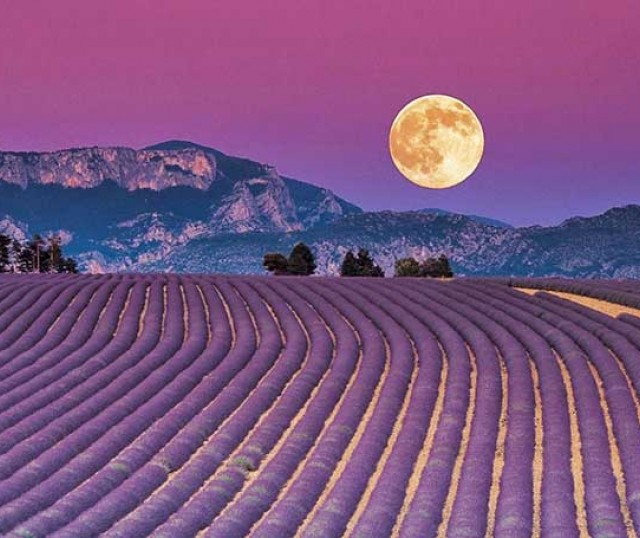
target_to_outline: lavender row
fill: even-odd
[[[585,470],[584,475],[587,519],[590,533],[595,534],[607,532],[622,536],[626,532],[621,512],[611,460],[611,448],[609,444],[605,422],[600,405],[600,399],[595,381],[588,366],[588,361],[592,361],[602,373],[603,380],[614,376],[614,384],[621,388],[623,381],[616,374],[616,367],[611,358],[603,355],[592,339],[587,349],[583,348],[585,335],[576,324],[535,303],[531,298],[522,298],[497,291],[504,302],[513,301],[519,306],[519,311],[529,325],[543,335],[548,344],[557,351],[569,371],[575,395],[582,447],[582,456]],[[611,402],[618,400],[618,404],[628,412],[629,408],[624,401],[629,395],[627,390],[616,390]],[[637,415],[626,414],[627,418],[631,418],[631,424],[637,423]]]
[[[356,308],[329,286],[312,288],[336,308],[357,333],[358,342],[361,346],[361,357],[352,347],[341,364],[341,382],[339,386],[324,384],[309,409],[275,457],[264,467],[260,475],[245,493],[244,499],[252,502],[244,502],[244,511],[238,510],[235,504],[223,517],[214,521],[204,535],[213,536],[243,535],[257,522],[269,507],[284,509],[289,514],[285,524],[292,529],[297,528],[322,492],[362,417],[371,398],[384,366],[384,346],[380,334],[374,325]],[[327,402],[339,401],[337,413],[323,431],[322,413],[316,413],[317,406],[326,410]],[[340,402],[340,390],[349,381],[346,372],[353,372],[354,362],[360,358],[367,367],[358,369],[352,385]],[[287,483],[304,459],[304,466],[291,484]],[[278,499],[278,494],[287,485],[284,499]]]
[[[178,519],[189,504],[198,500],[194,495],[203,485],[204,481],[226,462],[230,454],[243,440],[262,415],[269,409],[295,371],[299,368],[307,351],[304,336],[294,317],[283,301],[273,305],[274,320],[263,306],[254,310],[258,323],[262,325],[261,333],[276,336],[275,321],[282,327],[286,343],[264,340],[262,350],[254,355],[246,370],[233,381],[240,390],[230,392],[229,402],[236,410],[229,421],[225,422],[206,443],[206,450],[198,452],[181,468],[176,472],[172,481],[163,488],[161,494],[153,496],[106,534],[115,536],[147,533],[163,523],[175,512],[181,510]],[[238,284],[246,296],[266,302],[264,296],[242,282]],[[234,402],[235,393],[243,398]],[[187,525],[195,523],[187,518]]]
[[[15,357],[8,366],[0,383],[0,413],[29,395],[44,389],[78,365],[83,363],[86,357],[99,352],[111,338],[110,326],[114,331],[117,320],[128,294],[129,285],[113,281],[99,287],[92,285],[82,289],[92,293],[84,302],[74,301],[74,309],[66,312],[66,323],[59,323],[61,331],[52,331],[46,335],[53,335],[48,343],[46,337],[31,349]],[[99,322],[97,320],[108,303],[110,308]]]
[[[43,512],[23,525],[25,529],[43,530],[45,535],[70,522],[82,512],[96,509],[95,505],[106,507],[104,514],[93,523],[93,527],[108,526],[109,510],[116,511],[115,518],[123,506],[117,500],[127,488],[116,490],[137,468],[153,456],[185,422],[184,396],[189,393],[198,378],[211,371],[212,364],[218,363],[228,348],[228,339],[222,339],[219,346],[212,346],[210,354],[201,353],[206,343],[207,329],[202,322],[203,316],[190,315],[189,320],[189,338],[164,366],[153,373],[145,383],[151,379],[164,390],[146,390],[150,398],[142,406],[111,429],[106,437],[101,439],[94,450],[96,467],[95,474],[81,485],[62,497],[50,510]],[[189,307],[194,314],[203,308],[200,296],[192,285],[185,283],[186,296]],[[167,475],[168,470],[159,465],[150,466],[156,477]],[[112,452],[104,452],[105,447]]]

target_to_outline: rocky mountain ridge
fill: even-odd
[[[447,253],[457,274],[533,276],[554,275],[584,277],[640,277],[640,205],[616,208],[596,217],[577,217],[551,227],[514,228],[505,223],[482,217],[460,215],[436,209],[410,212],[387,212],[366,213],[328,190],[279,174],[277,168],[188,142],[171,141],[139,150],[124,148],[86,148],[47,153],[0,152],[0,232],[22,239],[36,233],[61,235],[66,242],[65,252],[77,258],[83,271],[160,271],[260,273],[263,253],[271,250],[288,251],[296,241],[306,241],[316,253],[320,274],[336,274],[346,250],[367,247],[389,275],[395,259],[407,256],[420,258]]]
[[[282,232],[298,231],[362,210],[336,196],[333,192],[280,175],[275,167],[246,159],[229,156],[217,150],[188,142],[172,141],[139,150],[127,148],[83,148],[46,153],[0,152],[0,215],[6,214],[25,222],[35,229],[75,226],[67,217],[75,212],[89,221],[89,226],[99,223],[104,230],[117,228],[121,219],[127,221],[154,213],[159,220],[171,228],[174,235],[192,235],[195,230],[211,233]],[[102,233],[96,228],[90,235],[93,240]],[[78,228],[77,235],[82,236],[84,231]]]

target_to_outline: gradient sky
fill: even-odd
[[[281,173],[328,188],[368,210],[434,207],[501,218],[517,225],[556,223],[569,216],[595,214],[617,204],[640,203],[639,129],[640,123],[640,2],[636,0],[541,0],[531,1],[485,0],[378,0],[111,0],[104,2],[81,0],[0,0],[0,150],[41,150],[94,145],[121,145],[140,147],[172,138],[187,139],[275,165]],[[477,172],[461,185],[444,191],[421,189],[403,178],[392,165],[387,146],[388,129],[397,111],[412,98],[431,93],[448,93],[470,104],[483,123],[487,147]]]

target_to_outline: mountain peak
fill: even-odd
[[[189,141],[174,139],[163,142],[146,147],[142,150],[151,151],[180,151],[192,149],[195,150],[199,150],[208,153],[212,153],[217,157],[227,155],[222,152],[213,148]]]

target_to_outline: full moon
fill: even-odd
[[[475,170],[483,154],[484,136],[481,124],[474,112],[462,101],[446,95],[429,95],[415,99],[402,108],[394,120],[389,133],[389,144],[392,160],[400,172],[409,180],[422,187],[440,189],[452,187],[467,179]]]

